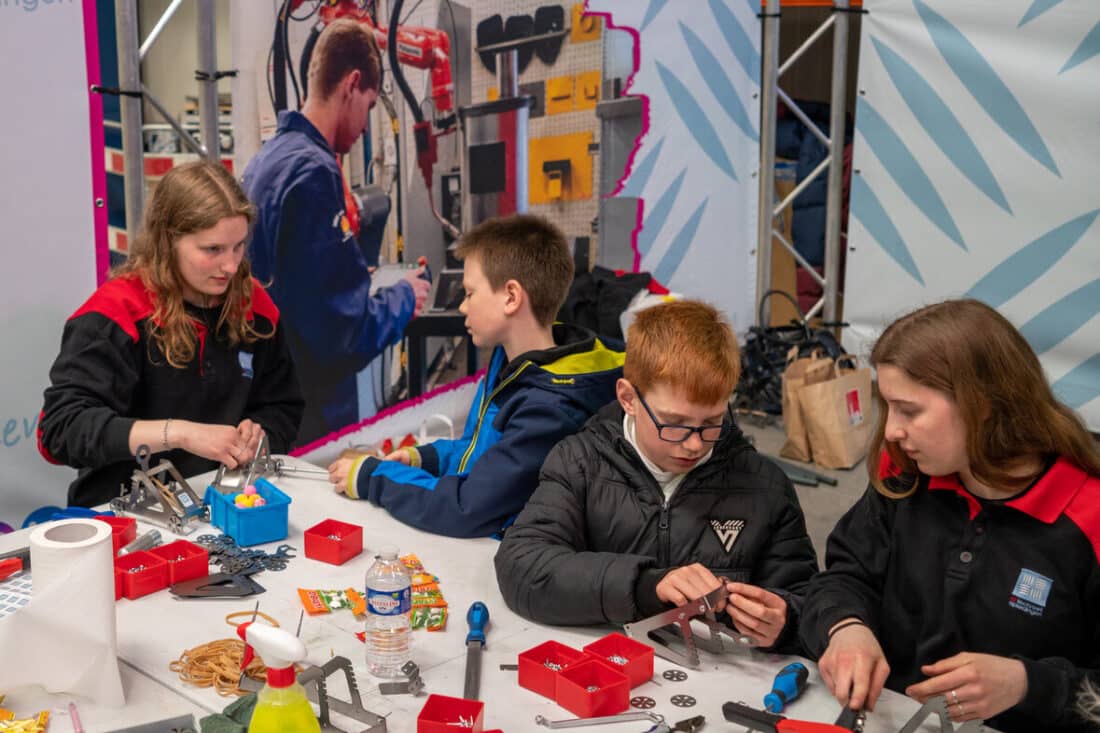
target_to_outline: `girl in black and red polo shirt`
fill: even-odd
[[[1078,416],[1055,398],[1034,352],[1016,329],[992,308],[971,299],[931,305],[901,318],[885,330],[870,356],[878,375],[880,416],[868,460],[872,487],[840,521],[829,539],[825,571],[812,582],[803,613],[801,635],[809,654],[819,657],[821,676],[842,704],[871,709],[884,685],[922,701],[943,695],[954,721],[980,719],[1005,732],[1088,729],[1075,704],[1079,689],[1100,666],[1100,453]]]

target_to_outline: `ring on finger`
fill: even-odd
[[[958,713],[960,717],[964,716],[965,714],[965,709],[962,703],[957,702],[953,703],[958,707]]]
[[[956,690],[952,689],[950,692],[952,699],[952,703],[956,705],[960,704],[957,694]]]

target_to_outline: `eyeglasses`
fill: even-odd
[[[658,430],[658,437],[663,441],[673,443],[682,443],[688,440],[693,433],[698,433],[701,440],[707,443],[715,443],[722,439],[728,431],[730,426],[729,421],[724,419],[720,425],[704,425],[696,427],[664,423],[660,422],[639,391],[634,388],[639,400]]]

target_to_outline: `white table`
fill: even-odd
[[[518,653],[551,639],[579,648],[613,629],[547,627],[523,619],[506,608],[497,585],[492,559],[499,544],[492,539],[458,540],[429,534],[403,525],[365,501],[352,501],[336,494],[325,481],[280,476],[271,480],[291,498],[288,543],[299,552],[283,572],[267,571],[254,576],[267,592],[241,600],[177,600],[165,591],[117,604],[119,656],[128,681],[127,711],[151,709],[169,718],[177,709],[195,713],[196,718],[224,709],[233,699],[220,697],[212,690],[183,685],[168,666],[183,650],[235,634],[224,621],[225,614],[252,609],[258,599],[262,611],[276,618],[284,628],[295,629],[301,609],[297,588],[330,589],[361,588],[373,556],[384,544],[395,544],[402,554],[417,553],[427,570],[438,576],[451,613],[445,632],[413,631],[412,659],[419,665],[427,692],[462,697],[465,667],[465,612],[476,599],[488,605],[491,619],[482,666],[481,698],[485,703],[484,728],[510,731],[548,730],[534,725],[536,714],[553,720],[575,716],[549,700],[518,686],[515,671],[500,671],[499,664],[515,664]],[[632,695],[646,695],[658,701],[655,710],[671,722],[704,714],[711,730],[735,730],[722,716],[721,704],[733,700],[760,707],[777,671],[791,659],[757,653],[714,656],[702,651],[703,669],[687,670],[688,680],[675,683],[661,678],[662,671],[680,668],[657,657],[654,679],[632,690]],[[391,733],[411,733],[426,696],[379,695],[378,680],[366,673],[364,645],[353,635],[363,627],[346,609],[322,616],[305,617],[300,636],[310,651],[310,661],[319,664],[338,654],[351,659],[366,708],[386,717]],[[303,531],[328,517],[364,526],[364,552],[339,567],[304,557]],[[786,713],[801,719],[832,723],[841,710],[818,678],[813,664],[808,664],[812,671],[808,690]],[[887,690],[867,722],[866,733],[895,733],[918,708],[916,702]],[[80,708],[87,732],[99,730],[100,710]],[[688,694],[699,700],[695,707],[679,708],[668,702],[673,694]],[[610,725],[608,731],[640,731],[649,726],[638,722]],[[0,551],[19,546],[22,533],[0,537]],[[330,677],[330,694],[347,700],[343,684]],[[191,481],[201,495],[208,476]],[[333,715],[333,723],[352,731],[351,725]],[[213,531],[202,525],[191,537]],[[923,730],[937,731],[930,720]],[[139,533],[148,528],[139,522]]]

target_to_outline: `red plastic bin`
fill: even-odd
[[[629,678],[631,688],[636,687],[650,680],[653,676],[654,662],[654,648],[619,633],[611,633],[582,648],[586,653],[622,671]],[[618,661],[612,657],[626,659],[625,665]]]
[[[209,558],[208,551],[204,548],[186,540],[178,540],[168,544],[150,549],[149,552],[168,563],[168,585],[209,575]]]
[[[168,584],[168,562],[149,551],[136,551],[115,559],[116,572],[122,573],[122,596],[132,600],[165,588]],[[130,570],[139,567],[143,569],[134,572]]]
[[[112,536],[113,554],[116,555],[121,548],[134,540],[137,535],[137,521],[132,517],[106,516],[97,516],[93,518],[104,522],[112,526]]]
[[[595,659],[586,659],[563,670],[558,674],[556,700],[558,704],[582,718],[611,715],[625,711],[629,707],[630,681],[626,674],[617,671]]]
[[[361,526],[347,523],[332,519],[327,519],[304,531],[306,557],[336,565],[340,565],[361,553],[363,548],[363,530]]]
[[[557,679],[560,672],[545,666],[547,662],[561,666],[562,671],[578,661],[586,659],[585,653],[555,641],[551,640],[518,654],[518,683],[523,687],[551,699],[556,699],[557,689]]]
[[[417,733],[453,733],[457,730],[468,731],[472,733],[482,733],[483,723],[484,703],[480,701],[457,698],[435,694],[431,694],[417,717]]]

